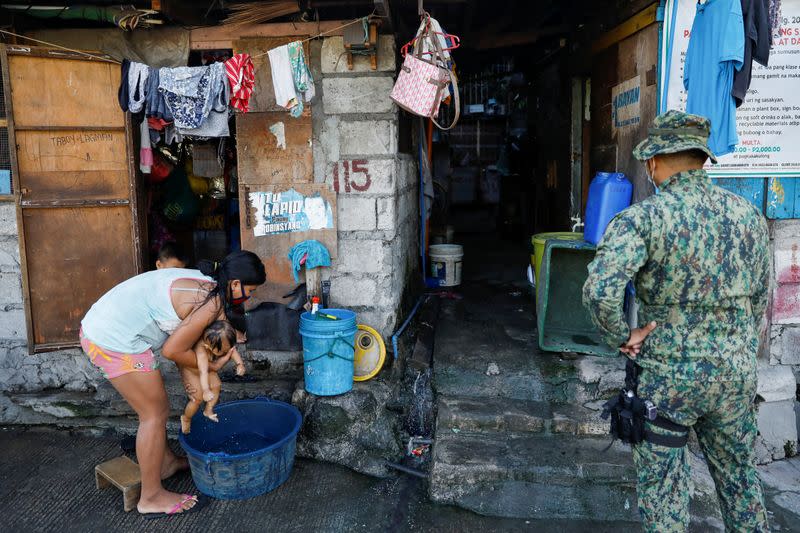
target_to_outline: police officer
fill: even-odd
[[[769,531],[762,490],[754,464],[754,443],[757,432],[754,404],[757,384],[756,360],[761,322],[767,307],[769,279],[768,233],[764,217],[747,201],[712,184],[703,167],[707,159],[717,162],[707,143],[711,125],[706,118],[670,110],[656,118],[646,140],[637,146],[632,155],[645,163],[648,177],[658,188],[658,193],[620,213],[609,225],[592,263],[583,291],[583,303],[608,344],[616,347],[639,365],[638,397],[653,402],[667,422],[694,428],[715,483],[727,531],[756,532]],[[634,446],[633,455],[638,474],[638,500],[646,532],[686,531],[689,524],[689,452],[686,446],[667,446],[646,440]],[[634,280],[642,328],[630,329],[623,314],[623,299],[627,283]],[[644,434],[675,438],[682,434],[647,421]]]

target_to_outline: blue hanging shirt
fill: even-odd
[[[707,117],[711,123],[710,147],[717,157],[733,152],[738,141],[736,129],[736,106],[732,91],[734,72],[740,70],[743,64],[745,44],[744,26],[740,0],[707,0],[702,4],[698,2],[685,62],[683,77],[684,87],[688,91],[686,112]]]

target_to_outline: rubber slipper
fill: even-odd
[[[210,498],[203,496],[198,496],[186,494],[183,494],[184,498],[169,511],[164,513],[141,513],[141,516],[145,519],[149,520],[179,516],[198,511],[207,506],[210,502]],[[181,507],[192,499],[196,499],[196,502],[194,506],[188,509],[181,511]]]

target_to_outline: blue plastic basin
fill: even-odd
[[[290,404],[266,398],[257,398],[220,404],[214,409],[220,420],[217,424],[199,413],[193,418],[191,434],[179,434],[179,441],[187,455],[193,479],[197,487],[202,493],[215,498],[228,500],[252,498],[275,489],[288,479],[294,464],[296,437],[303,420],[299,410]]]

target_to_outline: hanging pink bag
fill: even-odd
[[[447,63],[439,40],[432,32],[430,23],[426,23],[416,39],[413,54],[407,54],[391,93],[390,98],[400,107],[416,115],[431,118],[440,129],[447,130],[452,128],[458,120],[460,112],[459,92],[456,79],[447,68],[440,66]],[[452,82],[455,100],[455,116],[449,127],[443,127],[436,122],[442,100],[449,93],[447,89]],[[424,47],[423,40],[428,43],[432,58],[430,62],[422,59]]]

